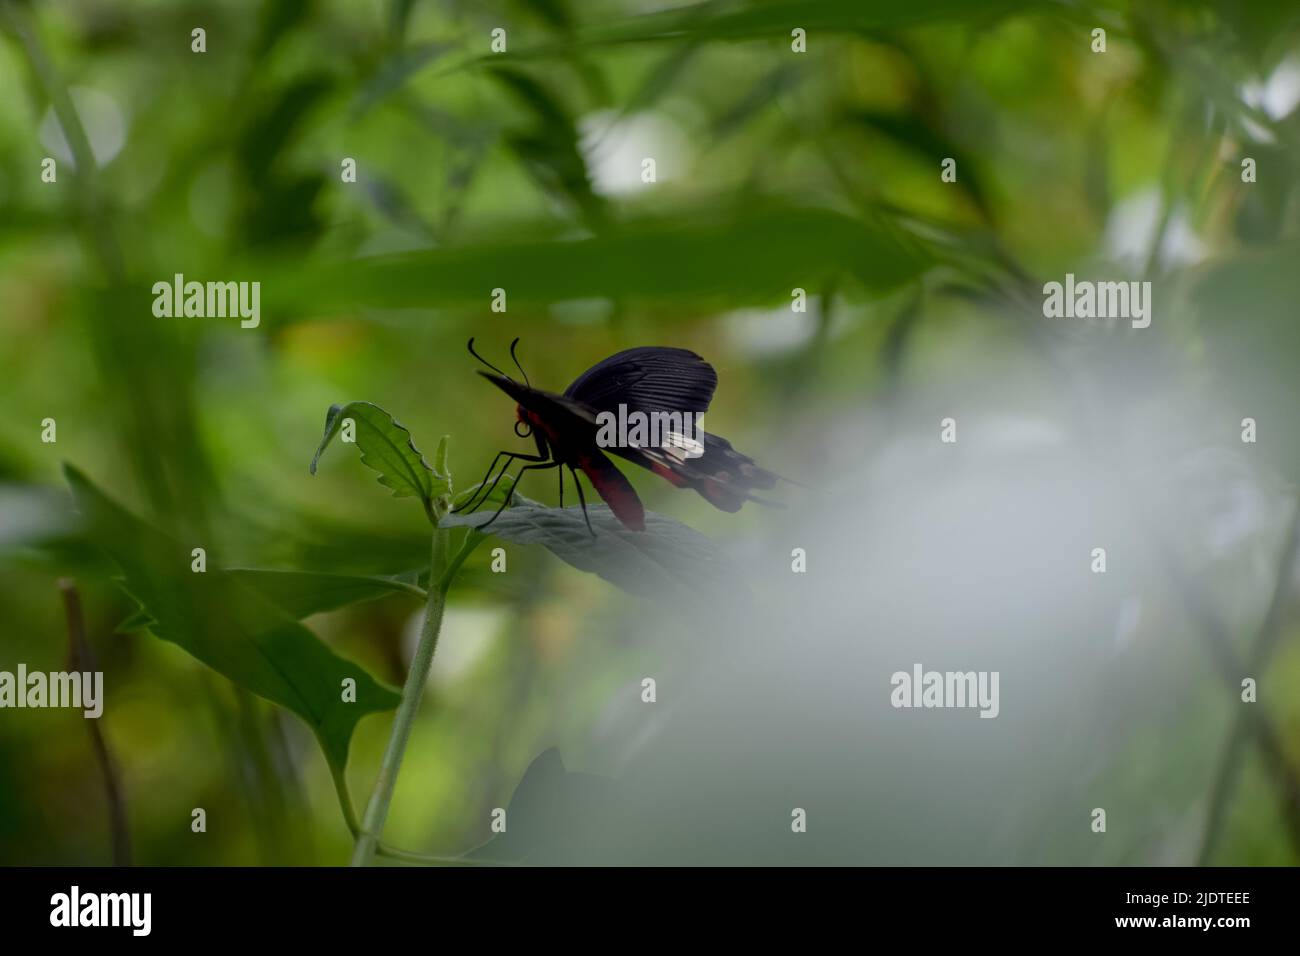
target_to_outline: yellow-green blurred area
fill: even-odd
[[[204,547],[213,566],[375,575],[415,574],[428,565],[429,529],[417,503],[391,496],[346,444],[332,445],[314,477],[307,470],[331,404],[369,400],[400,420],[427,457],[447,434],[456,490],[475,484],[498,449],[533,450],[513,434],[513,403],[475,374],[466,339],[507,372],[512,338],[533,385],[559,392],[600,358],[638,344],[692,348],[719,371],[707,428],[797,484],[777,488],[787,507],[726,513],[640,469],[625,469],[647,506],[701,531],[732,556],[754,603],[700,614],[624,592],[536,547],[507,546],[508,571],[492,572],[492,538],[472,556],[453,587],[436,659],[383,836],[392,845],[450,857],[484,842],[535,756],[557,745],[567,767],[623,781],[623,797],[590,812],[563,801],[539,862],[1296,863],[1300,856],[1300,682],[1294,536],[1300,395],[1300,11],[1293,2],[978,2],[974,0],[714,0],[677,7],[651,0],[397,0],[0,3],[0,669],[62,670],[70,650],[57,579],[75,580],[108,698],[101,722],[125,797],[133,861],[156,864],[342,864],[353,846],[320,748],[298,720],[145,630],[119,626],[137,610],[73,510],[61,466],[70,462],[111,498],[185,547]],[[104,778],[78,711],[0,709],[0,864],[105,864],[111,860]],[[400,592],[305,619],[321,641],[386,685],[401,688],[420,623],[421,602]],[[946,723],[888,707],[888,675],[915,662],[1003,671],[1003,716]],[[1065,277],[1153,282],[1153,327],[1042,317],[1042,285]],[[152,288],[182,273],[186,280],[261,283],[259,327],[232,318],[156,317]],[[353,802],[365,806],[392,720],[383,712],[360,719],[346,771]],[[554,505],[554,472],[524,477],[521,493]],[[790,842],[790,808],[808,804],[808,841]],[[1106,577],[1088,572],[1090,549],[1109,546]],[[1088,831],[1092,807],[1111,815],[1105,836]],[[958,445],[939,444],[944,417],[957,418]],[[791,574],[792,548],[808,551],[808,574]],[[1259,702],[1239,702],[1244,677],[1258,680]],[[644,677],[657,678],[660,700],[642,703]],[[1258,443],[1240,440],[1245,417],[1258,421]]]

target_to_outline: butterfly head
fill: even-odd
[[[511,378],[476,352],[473,347],[474,339],[469,340],[467,347],[471,355],[492,371],[488,373],[479,369],[478,373],[517,401],[517,420],[515,426],[515,434],[523,439],[532,436],[532,426],[529,421],[530,415],[525,408],[526,396],[533,391],[527,375],[517,357],[516,348],[520,340],[517,336],[511,343],[510,354],[524,380],[522,384]]]

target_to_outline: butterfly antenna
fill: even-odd
[[[511,344],[510,349],[510,354],[522,376],[527,386],[531,387],[528,377],[517,357],[515,350],[521,338],[516,337]]]
[[[488,362],[473,349],[474,338],[470,337],[467,346],[469,352],[481,363],[503,377],[509,379],[509,376],[504,373],[500,369]]]

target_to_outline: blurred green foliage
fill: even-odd
[[[89,639],[111,682],[105,730],[125,780],[135,859],[151,864],[341,863],[350,845],[326,766],[303,729],[262,698],[314,714],[266,685],[257,698],[141,628],[101,552],[72,512],[60,464],[73,462],[106,496],[162,529],[184,554],[201,542],[224,566],[347,576],[367,602],[340,609],[312,598],[310,579],[285,585],[336,663],[400,687],[417,610],[402,585],[427,562],[427,528],[341,455],[306,480],[324,408],[361,399],[395,412],[423,448],[449,433],[463,475],[513,442],[509,404],[475,377],[463,343],[473,334],[496,356],[516,334],[533,383],[555,390],[615,349],[656,342],[697,349],[722,375],[709,426],[782,473],[813,478],[860,463],[867,451],[815,424],[949,379],[968,346],[1023,358],[1026,377],[1059,375],[1038,314],[1040,283],[1082,263],[1112,262],[1185,302],[1159,340],[1113,361],[1176,361],[1271,408],[1297,408],[1296,238],[1300,233],[1300,111],[1275,107],[1296,86],[1298,14],[1294,2],[967,2],[963,0],[710,0],[667,11],[629,0],[322,0],[0,3],[0,609],[0,665],[58,670],[68,650],[55,578],[74,577],[86,603]],[[511,574],[493,575],[480,548],[455,591],[444,643],[385,835],[392,843],[456,854],[487,839],[488,810],[506,804],[530,761],[553,742],[581,747],[604,702],[648,648],[620,632],[624,597],[537,549],[511,550]],[[106,811],[80,716],[50,711],[0,714],[0,863],[106,863]],[[174,276],[262,282],[262,326],[241,331],[237,320],[154,319],[150,288]],[[1270,778],[1250,763],[1213,860],[1292,863]],[[649,504],[716,536],[761,536],[764,514],[723,515],[643,474],[630,476]],[[175,643],[234,641],[228,619],[249,609],[216,599],[204,621],[147,622]],[[357,724],[348,778],[359,795],[374,778],[388,718]],[[1300,467],[1300,439],[1293,434],[1267,452],[1278,481],[1292,489]],[[1300,764],[1300,707],[1275,714],[1292,767]],[[107,532],[106,544],[147,550],[148,536],[133,525]],[[1126,217],[1148,200],[1155,214],[1133,249]],[[643,151],[655,149],[660,181],[645,189],[638,178]],[[190,807],[207,808],[210,840],[189,839]],[[803,316],[788,310],[794,286],[820,303]],[[1293,645],[1274,665],[1293,682],[1300,672]],[[1239,161],[1257,159],[1259,182],[1243,187]],[[1104,57],[1089,50],[1094,26],[1109,32]],[[957,182],[940,182],[941,158],[958,159]],[[508,313],[489,311],[493,288],[508,290]],[[791,52],[791,28],[807,30],[808,53]],[[507,29],[508,53],[489,52],[495,27]],[[40,442],[44,418],[57,421],[57,444]],[[57,182],[40,179],[45,156],[57,159]],[[1118,859],[1145,859],[1139,834]],[[193,28],[206,29],[206,53],[191,52]],[[356,160],[357,182],[341,181],[343,158]],[[553,503],[554,489],[525,485],[530,496]]]

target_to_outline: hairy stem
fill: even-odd
[[[373,861],[388,812],[397,778],[436,649],[445,606],[446,586],[443,581],[448,559],[448,531],[434,527],[432,548],[431,580],[439,583],[428,590],[424,619],[418,644],[409,669],[388,742],[355,846],[351,862],[352,866],[367,866]]]
[[[467,532],[460,546],[441,576],[435,584],[431,584],[431,588],[443,591],[445,594],[455,576],[464,562],[485,536],[471,528]]]

